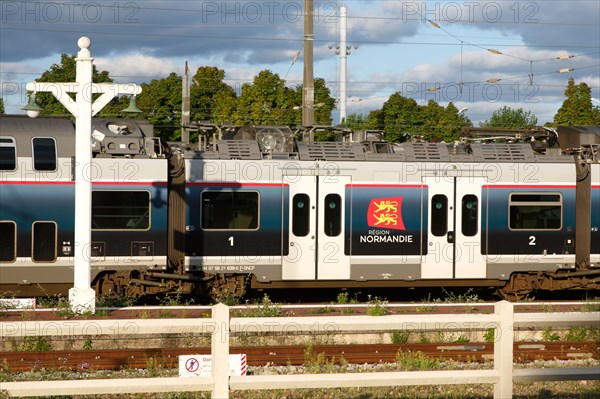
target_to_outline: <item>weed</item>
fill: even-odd
[[[431,341],[427,336],[425,333],[426,332],[421,331],[420,333],[419,331],[419,337],[417,341],[418,343],[423,344],[427,344],[431,342]]]
[[[589,299],[590,303],[586,302],[587,303],[584,303],[581,309],[581,311],[586,312],[595,312],[600,311],[600,304],[596,303],[591,303],[592,302],[596,302],[600,301],[600,297],[596,297]]]
[[[396,361],[402,368],[410,371],[419,370],[425,370],[438,369],[440,366],[440,361],[434,358],[426,356],[423,352],[419,351],[415,352],[411,351],[406,351],[399,350],[396,355]]]
[[[83,350],[92,350],[93,348],[93,341],[90,339],[88,338],[84,341],[83,346]]]
[[[469,343],[470,341],[471,340],[467,337],[461,335],[453,342],[460,343]]]
[[[495,341],[495,329],[493,328],[488,328],[484,334],[483,337],[485,341],[486,342],[490,343],[494,343]]]
[[[316,354],[314,353],[312,345],[305,347],[304,356],[305,365],[307,373],[315,374],[322,373],[333,373],[337,371],[335,367],[336,361],[335,356],[328,360],[324,352]],[[347,365],[346,359],[342,357],[338,362],[343,365]]]
[[[381,316],[389,314],[390,310],[388,308],[388,301],[384,299],[377,297],[371,300],[369,295],[369,300],[367,304],[368,306],[367,310],[367,314],[371,316]]]
[[[229,291],[228,289],[224,289],[214,296],[215,300],[219,303],[221,303],[228,306],[235,306],[240,305],[240,296],[236,295],[234,291]]]
[[[160,305],[165,306],[184,306],[191,305],[194,301],[194,299],[189,299],[185,300],[179,291],[174,294],[175,295],[165,294],[163,298],[159,298]]]
[[[158,374],[161,367],[161,366],[156,356],[151,356],[153,357],[147,357],[145,363],[147,372],[149,377],[156,377]]]
[[[285,316],[286,313],[279,304],[272,302],[266,293],[260,301],[255,301],[253,304],[258,306],[254,309],[250,309],[239,316],[246,317],[278,317]]]
[[[150,314],[148,312],[144,311],[142,312],[141,312],[139,317],[142,319],[148,319],[150,318]]]
[[[542,336],[543,340],[548,341],[558,341],[560,338],[560,336],[556,333],[552,331],[551,327],[547,327],[542,333]]]
[[[36,336],[27,336],[22,338],[21,345],[15,350],[26,352],[34,352],[51,351],[52,347],[51,343],[48,337]]]
[[[570,327],[564,338],[565,341],[576,341],[574,342],[586,341],[588,338],[588,332],[589,332],[588,328],[584,327]]]
[[[448,291],[444,288],[441,289],[445,295],[443,301],[439,299],[434,300],[434,302],[457,303],[475,303],[484,302],[474,291],[471,287],[465,292],[461,294],[456,294],[452,291]]]
[[[333,313],[337,311],[336,309],[331,306],[326,306],[324,307],[318,308],[312,311],[312,313],[319,314]]]
[[[339,304],[348,304],[349,302],[349,294],[346,290],[345,292],[341,292],[338,294],[336,300],[338,305]]]
[[[108,307],[106,308],[115,307],[128,307],[132,306],[136,303],[140,296],[134,294],[130,294],[124,293],[118,294],[110,292],[99,296],[96,300],[96,307]]]
[[[409,342],[410,335],[410,331],[393,331],[391,335],[391,340],[393,344],[405,344]]]
[[[427,299],[423,299],[422,301],[422,305],[417,307],[416,308],[416,312],[421,313],[431,313],[435,311],[435,307],[431,305],[431,293],[429,293]]]
[[[343,308],[342,307],[341,312],[344,314],[352,314],[356,313],[354,309],[350,308],[345,308],[347,307]]]

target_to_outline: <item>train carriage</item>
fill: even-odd
[[[62,118],[41,118],[33,119],[15,116],[1,116],[0,122],[0,278],[3,290],[28,295],[43,295],[61,293],[73,283],[73,256],[77,243],[74,233],[75,204],[74,169],[74,144],[75,130],[72,122]],[[99,282],[98,276],[125,270],[127,278],[131,276],[131,270],[166,269],[167,194],[168,172],[166,159],[153,158],[154,140],[146,141],[138,123],[95,119],[93,126],[95,137],[92,147],[95,157],[87,172],[92,182],[92,237],[91,248],[92,280]],[[114,278],[105,282],[104,290],[119,289]]]
[[[264,159],[258,142],[248,140],[243,143],[222,140],[214,152],[189,153],[186,162],[187,177],[186,264],[187,271],[201,271],[210,275],[251,275],[254,288],[409,286],[504,286],[511,277],[523,273],[539,280],[538,272],[555,272],[575,270],[576,214],[576,172],[572,156],[558,152],[536,153],[529,143],[474,143],[467,147],[454,148],[443,143],[403,143],[393,152],[388,148],[382,153],[364,153],[362,143],[333,143],[297,142],[297,151]],[[591,267],[599,266],[598,207],[591,206]],[[600,183],[597,163],[592,165],[591,204],[598,204]],[[224,280],[216,278],[215,291]]]
[[[152,126],[144,120],[93,119],[91,147],[94,162],[88,167],[92,186],[92,284],[98,293],[156,294],[174,292],[218,296],[243,294],[247,287],[263,289],[463,286],[497,287],[503,297],[520,297],[534,290],[596,289],[600,288],[600,133],[597,128],[569,129],[557,148],[555,131],[538,129],[529,139],[487,143],[475,140],[457,144],[412,142],[392,146],[377,136],[354,140],[343,131],[339,142],[316,142],[282,127],[245,127],[203,142],[201,151],[184,142],[167,145],[153,137]],[[78,249],[74,231],[74,124],[67,119],[0,116],[0,291],[20,296],[65,293],[73,282],[73,252]]]

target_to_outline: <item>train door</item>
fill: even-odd
[[[282,276],[283,280],[307,280],[350,279],[350,259],[344,252],[345,210],[345,186],[351,182],[350,176],[284,176],[284,184],[289,185],[289,255],[283,257]]]
[[[422,271],[422,278],[485,278],[486,272],[486,260],[481,250],[481,187],[485,182],[484,178],[462,177],[424,177],[424,183],[427,187],[427,207],[428,211],[427,242],[427,255],[423,256]]]

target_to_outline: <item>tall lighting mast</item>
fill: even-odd
[[[305,126],[310,126],[314,124],[314,82],[313,59],[314,33],[313,24],[314,4],[314,0],[304,0],[304,65],[303,88],[302,115],[302,124]]]

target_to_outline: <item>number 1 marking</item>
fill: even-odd
[[[229,240],[230,246],[234,246],[234,238],[235,237],[231,236],[227,239]]]

